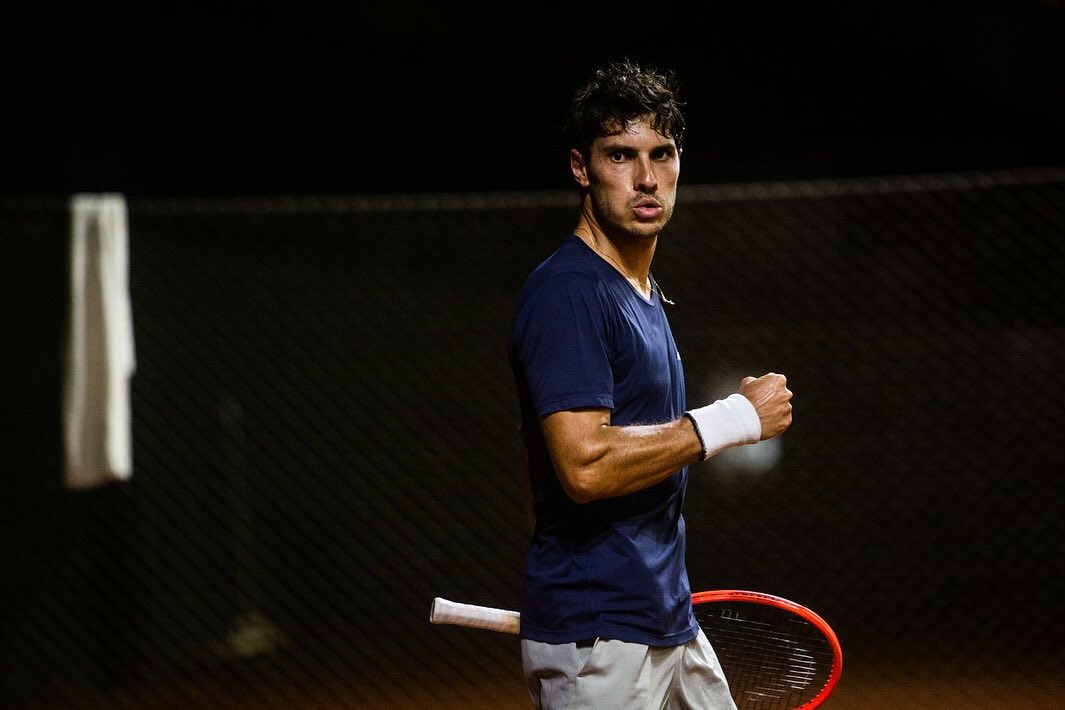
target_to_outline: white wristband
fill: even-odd
[[[703,449],[703,461],[724,449],[736,445],[755,443],[761,439],[761,425],[759,417],[752,403],[743,394],[735,393],[728,397],[706,406],[685,412],[692,422]]]

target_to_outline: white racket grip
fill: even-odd
[[[515,634],[520,632],[520,612],[455,602],[436,596],[433,601],[430,616],[431,623],[438,624],[447,624],[471,627]]]

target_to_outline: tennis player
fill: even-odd
[[[735,708],[715,653],[693,615],[685,555],[684,505],[689,465],[728,449],[779,435],[791,425],[791,393],[780,373],[744,378],[732,396],[694,409],[687,408],[682,363],[651,268],[658,241],[675,208],[685,125],[675,72],[660,72],[627,60],[604,64],[573,95],[568,118],[569,164],[581,196],[576,228],[527,279],[516,300],[509,351],[521,411],[522,471],[534,530],[527,556],[520,609],[523,670],[536,708],[700,708]]]

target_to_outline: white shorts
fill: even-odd
[[[698,636],[690,642],[679,646],[660,648],[614,640],[597,639],[593,642],[554,644],[525,640],[521,641],[523,669],[534,707],[540,710],[652,710],[657,709],[736,710],[716,654],[701,629]]]

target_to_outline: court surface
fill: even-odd
[[[443,676],[443,670],[424,667],[411,671],[408,682],[357,685],[340,679],[298,678],[286,672],[285,677],[261,678],[260,682],[212,680],[187,684],[150,687],[116,693],[81,692],[18,708],[223,708],[372,708],[468,710],[472,709],[527,710],[531,708],[517,675],[504,678],[483,678],[476,685]],[[1054,662],[1041,669],[998,670],[986,665],[971,668],[971,673],[941,673],[937,663],[923,663],[915,657],[909,666],[848,665],[834,694],[822,707],[830,710],[913,709],[944,710],[1059,710],[1065,707],[1065,678],[1060,663]]]

